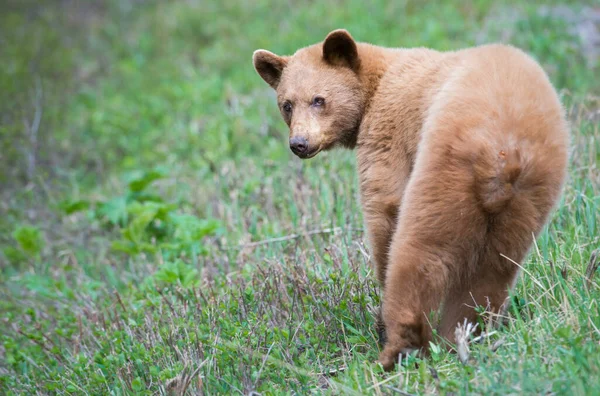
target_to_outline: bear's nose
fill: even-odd
[[[289,140],[290,147],[293,152],[298,155],[306,153],[308,149],[308,140],[302,137],[294,137]]]

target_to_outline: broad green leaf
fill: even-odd
[[[138,192],[143,190],[149,185],[153,182],[164,177],[166,173],[160,170],[157,169],[149,171],[143,173],[139,176],[129,181],[129,189],[134,192]]]

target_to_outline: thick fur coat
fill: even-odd
[[[362,204],[374,265],[384,290],[382,319],[387,339],[379,360],[386,369],[391,369],[403,351],[416,348],[426,352],[434,330],[452,343],[457,323],[477,320],[476,306],[487,307],[488,316],[501,313],[523,261],[558,200],[566,177],[569,133],[562,106],[544,71],[533,59],[518,49],[504,45],[488,45],[451,52],[442,52],[426,49],[393,49],[355,42],[346,30],[335,30],[323,42],[299,50],[292,56],[279,56],[264,50],[255,51],[253,59],[255,68],[262,78],[276,90],[279,108],[290,129],[290,148],[301,158],[311,158],[321,151],[340,146],[356,149]]]

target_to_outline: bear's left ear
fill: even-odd
[[[332,65],[349,67],[356,71],[359,65],[359,60],[357,46],[354,40],[346,29],[339,29],[331,32],[327,35],[323,44],[323,57],[326,62]]]

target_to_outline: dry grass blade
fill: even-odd
[[[397,388],[390,385],[384,385],[385,388],[389,389],[395,393],[405,396],[414,396],[414,394],[407,392],[401,390]]]
[[[205,360],[192,372],[190,372],[189,366],[186,364],[180,374],[168,381],[165,386],[167,394],[177,396],[183,396],[194,378],[198,377],[198,389],[200,390],[202,385],[202,381],[198,374],[200,370],[205,364],[209,360]]]
[[[303,237],[322,234],[336,234],[342,230],[339,226],[334,228],[330,228],[313,230],[302,233],[286,235],[281,237],[272,238],[240,245],[227,247],[229,249],[241,249],[255,247],[268,244],[287,241],[297,239]]]
[[[596,272],[600,266],[600,249],[595,249],[592,253],[590,257],[590,260],[586,270],[586,286],[588,289],[591,285],[593,277]]]
[[[469,345],[471,336],[476,330],[479,325],[468,322],[466,319],[462,325],[458,325],[455,330],[455,335],[457,347],[457,353],[459,358],[463,364],[467,364],[470,354]]]

